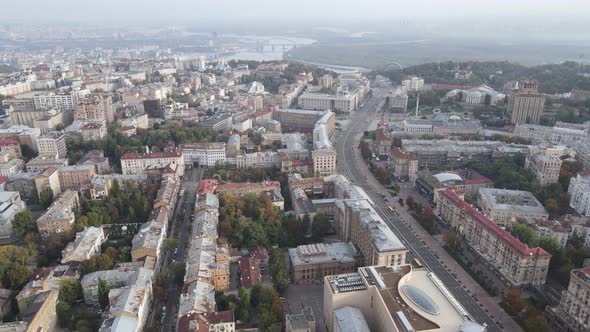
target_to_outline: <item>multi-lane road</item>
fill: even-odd
[[[359,157],[357,151],[361,135],[379,115],[378,110],[381,110],[386,92],[381,89],[374,89],[373,94],[358,111],[350,116],[348,123],[343,129],[336,141],[336,145],[338,156],[338,171],[350,179],[352,183],[363,188],[374,202],[374,208],[409,250],[416,256],[433,272],[441,279],[455,297],[479,324],[487,324],[489,331],[501,331],[500,326],[488,315],[439,260],[438,256],[432,250],[438,250],[429,246],[396,214],[390,211],[387,203],[382,196],[383,188],[378,188],[374,181],[369,181],[370,174],[367,167]]]

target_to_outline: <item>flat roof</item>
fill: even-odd
[[[318,264],[331,262],[335,261],[343,263],[348,262],[354,262],[359,253],[352,243],[340,242],[328,244],[321,243],[317,244],[301,245],[295,248],[288,248],[290,258],[294,266],[295,265]]]
[[[543,206],[535,197],[531,192],[526,191],[489,188],[480,188],[479,193],[481,199],[489,203],[492,209],[510,211],[514,210],[522,212],[546,215],[548,214]]]

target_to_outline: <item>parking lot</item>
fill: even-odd
[[[326,326],[324,322],[322,308],[323,310],[323,285],[297,285],[291,284],[285,293],[286,302],[284,304],[284,309],[285,313],[296,314],[301,314],[303,306],[310,306],[313,311],[316,323],[316,331],[321,332],[326,332]]]

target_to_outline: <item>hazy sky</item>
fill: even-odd
[[[328,17],[373,17],[377,18],[392,17],[433,16],[437,17],[454,16],[590,16],[590,0],[405,0],[401,1],[397,0],[103,0],[99,1],[85,0],[2,0],[4,12],[17,19],[31,21],[38,20],[92,22],[116,22],[152,20],[171,22],[178,20],[204,19],[209,21],[227,18],[249,17],[272,18],[287,18],[294,21],[311,18]]]

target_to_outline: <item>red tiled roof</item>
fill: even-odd
[[[291,160],[292,166],[298,166],[305,165],[312,166],[313,164],[313,159],[308,159],[300,160],[302,159]]]
[[[15,145],[19,145],[18,141],[14,140],[15,139],[5,138],[0,138],[0,146]]]
[[[163,158],[180,157],[183,153],[182,149],[176,149],[173,151],[158,152],[146,153],[128,153],[124,154],[121,158],[122,160],[137,159],[144,159]]]
[[[235,322],[233,310],[225,310],[223,311],[215,312],[204,314],[204,318],[211,324],[227,323],[234,322]]]
[[[213,179],[201,179],[198,184],[197,191],[199,194],[208,193],[213,193],[215,190],[217,186],[217,180]]]
[[[397,158],[408,159],[414,159],[416,158],[415,155],[409,152],[405,152],[399,148],[395,147],[391,150],[392,155]]]
[[[501,228],[462,199],[452,190],[446,189],[441,192],[443,196],[447,197],[450,200],[456,205],[467,211],[468,213],[475,221],[480,223],[501,240],[509,245],[522,255],[543,257],[544,256],[551,256],[548,252],[541,248],[530,248],[506,231]]]

